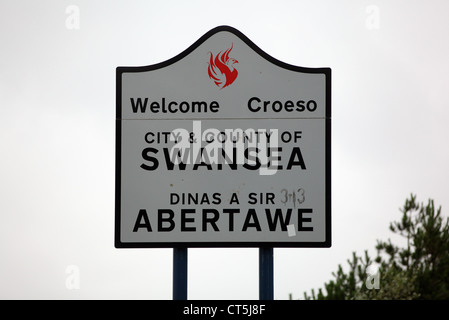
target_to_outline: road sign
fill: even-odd
[[[224,25],[211,30],[183,52],[171,59],[155,65],[136,67],[118,67],[116,74],[116,187],[115,244],[116,248],[174,247],[330,247],[331,240],[331,69],[297,67],[277,60],[263,51],[236,29]]]

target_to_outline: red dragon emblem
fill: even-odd
[[[238,72],[233,65],[239,62],[235,59],[229,57],[230,52],[233,48],[233,43],[230,48],[225,51],[221,51],[214,57],[210,51],[210,60],[208,68],[208,74],[211,80],[221,89],[228,86],[234,82],[237,77]]]

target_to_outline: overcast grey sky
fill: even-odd
[[[3,120],[0,130],[1,155],[0,160],[0,299],[171,299],[172,273],[172,249],[114,249],[115,105],[115,67],[149,65],[169,59],[183,51],[210,29],[220,25],[235,27],[271,56],[293,65],[332,68],[332,249],[275,249],[275,299],[302,298],[303,292],[320,287],[331,278],[339,263],[345,264],[353,251],[373,250],[377,240],[393,236],[388,230],[389,222],[400,217],[399,208],[412,191],[421,202],[433,197],[447,217],[449,208],[449,150],[447,140],[449,136],[449,82],[448,1],[219,1],[21,1],[3,0],[0,5],[0,115]],[[189,249],[189,299],[258,299],[258,249]]]

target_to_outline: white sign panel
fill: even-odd
[[[211,30],[178,56],[159,64],[141,67],[117,67],[116,175],[115,247],[119,248],[168,247],[329,247],[331,243],[331,98],[331,68],[304,68],[283,63],[266,54],[238,30],[224,26]]]

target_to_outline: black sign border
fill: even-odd
[[[331,68],[310,68],[291,65],[276,59],[265,52],[256,45],[246,36],[235,28],[228,26],[218,26],[205,34],[192,45],[188,48],[176,56],[163,62],[148,66],[128,67],[116,67],[116,136],[115,191],[115,221],[114,242],[116,248],[171,248],[175,247],[184,248],[194,247],[198,248],[227,247],[252,247],[317,248],[328,248],[332,246],[331,235]],[[192,52],[209,38],[215,34],[224,31],[232,33],[244,42],[258,54],[270,62],[282,68],[297,72],[313,74],[325,74],[326,98],[325,123],[325,165],[326,169],[325,182],[325,241],[321,242],[122,242],[120,229],[121,215],[121,144],[122,130],[121,126],[122,116],[122,73],[145,72],[166,67],[182,59]]]

